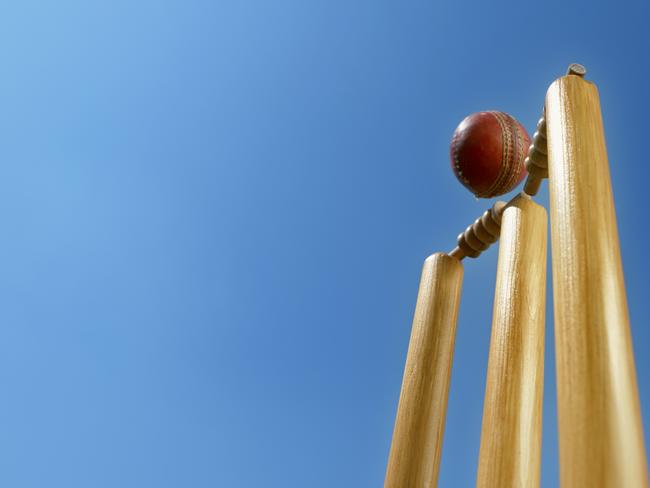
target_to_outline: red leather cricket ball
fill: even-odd
[[[530,143],[530,139],[524,127],[514,118],[507,113],[496,111],[484,111],[469,115],[459,124],[453,135],[450,148],[451,166],[458,180],[478,198],[490,198],[508,193],[522,181],[526,175],[524,163]]]

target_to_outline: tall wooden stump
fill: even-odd
[[[435,487],[437,483],[455,338],[457,318],[462,285],[463,267],[460,261],[446,254],[437,253],[427,258],[423,267],[395,425],[384,487],[397,488],[414,488]]]
[[[549,171],[558,402],[560,474],[562,488],[608,487],[615,488],[648,487],[646,458],[616,221],[598,92],[595,85],[570,74],[555,81],[547,92],[546,107]]]
[[[544,352],[546,268],[547,238],[547,211],[525,195],[520,195],[509,204],[502,217],[492,330],[488,366],[477,483],[480,488],[527,487],[538,487],[540,478]]]

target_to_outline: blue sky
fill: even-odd
[[[494,108],[513,114],[532,132],[549,84],[572,62],[584,63],[600,90],[618,217],[645,427],[650,419],[650,303],[647,299],[647,183],[650,178],[647,155],[650,6],[645,2],[484,2],[291,0],[263,1],[19,1],[0,5],[0,153],[3,173],[0,182],[0,388],[0,485],[13,487],[374,487],[382,485],[422,261],[431,252],[453,248],[455,236],[493,202],[475,200],[453,177],[448,164],[448,142],[455,126],[467,113]],[[439,486],[471,486],[475,481],[497,255],[496,247],[466,266]],[[548,299],[542,486],[557,486],[557,448],[551,303]],[[546,185],[538,201],[548,204]]]

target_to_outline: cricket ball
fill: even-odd
[[[530,143],[530,139],[524,127],[514,118],[507,113],[496,111],[484,111],[469,115],[460,123],[454,132],[450,148],[451,166],[458,180],[478,198],[490,198],[508,193],[522,181],[526,175],[524,162]]]

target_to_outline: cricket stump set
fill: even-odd
[[[384,486],[394,488],[436,487],[439,468],[465,257],[475,258],[500,239],[477,479],[478,488],[538,487],[540,482],[547,239],[547,211],[533,200],[544,177],[549,180],[553,291],[558,409],[560,484],[564,488],[649,488],[643,432],[617,227],[597,86],[585,79],[582,65],[570,65],[567,75],[555,80],[547,91],[544,112],[531,141],[516,120],[501,112],[483,112],[467,117],[455,131],[451,151],[452,167],[461,182],[479,196],[491,197],[511,190],[528,174],[523,191],[509,202],[497,202],[458,237],[457,247],[448,253],[435,253],[424,261]]]

